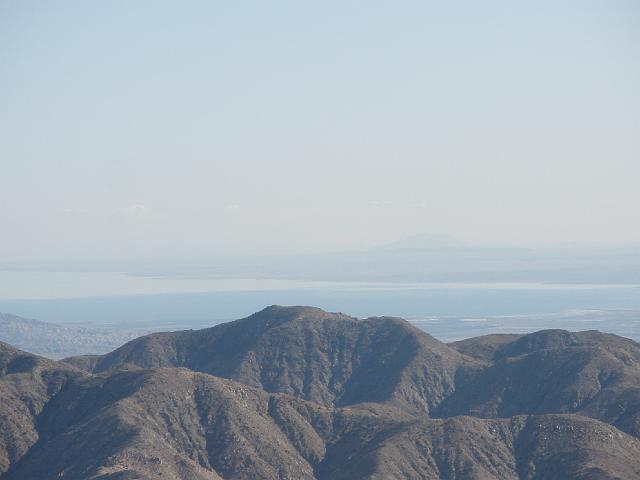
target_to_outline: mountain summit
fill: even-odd
[[[467,357],[416,328],[404,320],[390,317],[379,317],[360,320],[340,313],[329,313],[317,308],[272,306],[246,318],[202,330],[152,334],[132,341],[106,355],[92,359],[89,368],[92,372],[104,372],[115,367],[130,364],[143,368],[180,367],[230,379],[274,393],[286,393],[327,407],[344,406],[365,402],[386,402],[415,413],[428,411],[453,392],[456,375],[479,364],[477,360]],[[80,366],[82,359],[74,363]]]

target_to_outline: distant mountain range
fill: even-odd
[[[402,319],[387,317],[359,319],[314,308],[272,306],[247,318],[205,329],[142,336],[105,355],[72,357],[62,361],[46,360],[0,342],[0,479],[33,479],[352,479],[640,479],[640,344],[624,338],[593,331],[575,333],[552,329],[527,335],[490,335],[445,345]]]
[[[91,353],[106,353],[120,346],[130,340],[148,332],[148,330],[138,329],[125,329],[91,328],[50,323],[24,318],[9,314],[0,313],[0,340],[21,349],[53,359],[58,359],[73,355],[79,355]]]

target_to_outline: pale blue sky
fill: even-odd
[[[0,1],[0,226],[0,259],[211,256],[235,253],[308,252],[368,247],[423,232],[446,234],[468,241],[528,244],[580,241],[614,243],[640,242],[640,3],[633,1],[428,2],[424,1],[365,2],[45,1]]]

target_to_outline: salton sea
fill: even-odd
[[[242,317],[271,304],[292,305],[314,305],[330,311],[340,311],[359,317],[388,315],[404,317],[441,340],[452,340],[495,332],[520,333],[547,328],[563,328],[573,330],[597,329],[640,339],[640,286],[611,284],[477,283],[407,283],[321,282],[275,279],[228,279],[203,277],[139,276],[113,272],[43,272],[6,270],[0,272],[0,311],[50,322],[114,328],[137,328],[155,330],[199,328]]]

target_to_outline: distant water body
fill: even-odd
[[[91,325],[136,326],[158,330],[202,327],[246,316],[271,304],[290,305],[314,305],[330,311],[340,311],[359,317],[382,315],[400,316],[411,320],[436,336],[448,340],[497,331],[530,331],[534,326],[546,328],[587,325],[623,334],[634,329],[637,317],[634,312],[640,311],[640,286],[607,284],[475,283],[404,283],[318,282],[260,279],[225,279],[205,277],[152,276],[137,276],[114,272],[41,272],[0,270],[0,311],[51,322]],[[622,311],[624,315],[611,314],[603,315],[575,315],[582,311]],[[569,316],[557,312],[573,312]]]
[[[43,300],[114,296],[172,294],[186,293],[225,292],[291,291],[296,290],[307,291],[376,292],[454,290],[578,291],[639,290],[639,285],[617,284],[518,283],[498,283],[462,282],[453,283],[369,282],[344,282],[267,279],[238,279],[214,278],[207,276],[156,276],[134,275],[118,272],[66,272],[44,271],[20,271],[0,270],[0,300]]]

